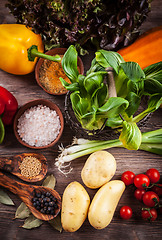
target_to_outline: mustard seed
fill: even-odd
[[[30,156],[28,156],[24,158],[19,167],[20,170],[22,175],[28,178],[31,178],[36,176],[40,173],[41,169],[41,163],[37,158]]]

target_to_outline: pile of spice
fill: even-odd
[[[60,62],[55,62],[48,60],[44,60],[42,66],[40,67],[39,78],[41,84],[46,90],[52,94],[65,94],[67,91],[62,85],[60,80],[58,79],[61,77],[66,81],[69,83],[71,83],[69,79],[66,75],[63,70]],[[64,55],[60,55],[61,59],[63,56]]]
[[[26,156],[21,163],[19,167],[20,170],[22,175],[28,178],[31,178],[36,176],[40,173],[41,169],[41,163],[37,158],[30,156]]]
[[[53,215],[55,214],[55,210],[58,209],[57,200],[50,192],[35,192],[35,195],[33,199],[32,198],[33,205],[37,210],[44,214],[49,214]]]
[[[17,129],[19,135],[22,140],[31,146],[42,147],[40,146],[45,146],[49,144],[55,140],[59,133],[61,128],[59,116],[57,114],[55,110],[51,110],[48,106],[39,105],[30,108],[24,112],[18,120],[18,124]]]

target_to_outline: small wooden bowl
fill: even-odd
[[[48,148],[53,146],[57,143],[61,136],[63,132],[64,126],[64,119],[61,111],[57,105],[52,102],[48,100],[42,99],[38,99],[29,102],[22,106],[18,111],[15,116],[13,125],[14,133],[18,141],[23,145],[29,148],[36,149],[41,149]],[[17,125],[18,127],[18,120],[25,111],[29,108],[40,105],[41,105],[49,107],[51,110],[55,110],[58,116],[59,116],[61,128],[59,133],[57,137],[50,144],[43,146],[38,147],[36,146],[32,146],[27,143],[23,141],[19,135],[17,129],[18,131]]]
[[[40,69],[45,59],[41,58],[40,58],[37,63],[35,69],[35,77],[38,84],[44,91],[50,94],[55,95],[63,95],[67,93],[67,91],[63,93],[53,93],[49,91],[41,84],[40,79]],[[67,48],[55,48],[53,49],[52,49],[46,52],[47,55],[58,55],[56,54],[60,55],[64,55],[65,51],[66,53]],[[82,61],[80,57],[78,55],[78,66],[79,72],[80,74],[84,74],[84,66]]]

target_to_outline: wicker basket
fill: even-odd
[[[113,139],[118,138],[120,133],[120,129],[112,129],[109,127],[105,126],[106,120],[105,122],[101,128],[97,130],[91,130],[83,129],[81,125],[76,118],[72,108],[70,97],[71,92],[68,92],[65,97],[65,115],[66,121],[70,126],[70,127],[75,133],[77,137],[82,137],[86,139],[93,140],[109,140]],[[144,128],[148,122],[151,116],[151,114],[149,114],[144,118],[137,124],[140,129]],[[143,100],[142,98],[142,103],[137,113],[140,114],[138,113],[142,111],[146,108],[147,100],[149,99],[144,98]]]

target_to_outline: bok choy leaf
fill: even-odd
[[[121,133],[119,137],[119,139],[123,144],[123,146],[129,150],[138,150],[141,144],[141,132],[137,126],[136,123],[132,122],[128,122],[124,121],[123,123],[123,127]]]
[[[94,58],[91,63],[91,65],[85,76],[80,74],[79,73],[77,67],[77,53],[75,47],[71,45],[66,52],[62,60],[62,66],[64,71],[71,81],[71,84],[67,83],[64,79],[59,78],[64,87],[72,92],[70,96],[72,107],[75,115],[83,128],[87,130],[98,130],[104,125],[111,128],[115,128],[121,131],[120,139],[125,147],[129,149],[138,149],[141,144],[141,132],[137,125],[137,123],[141,120],[148,114],[157,110],[162,102],[162,62],[156,63],[142,70],[138,63],[134,62],[125,62],[121,55],[116,52],[108,51],[102,49],[97,51]],[[141,111],[137,115],[137,112],[141,104],[141,100],[143,96],[147,96],[148,98],[147,108]],[[122,115],[123,119],[120,116]]]

